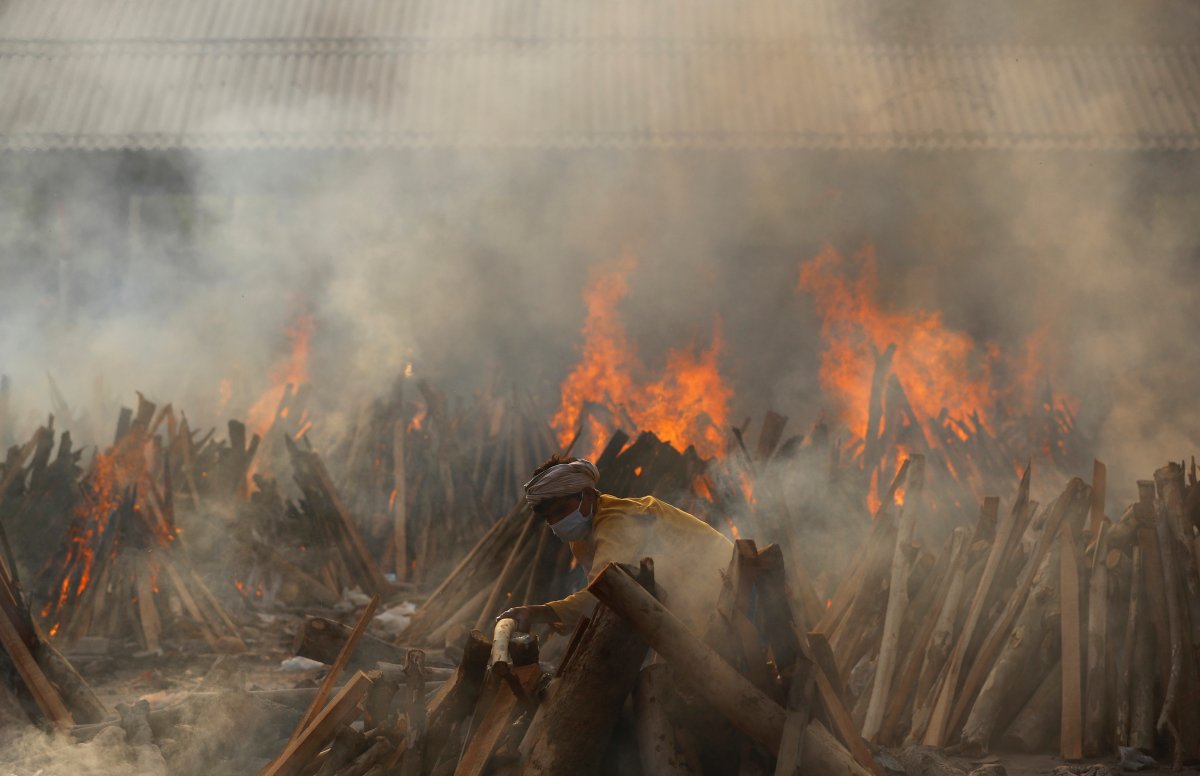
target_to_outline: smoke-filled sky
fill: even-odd
[[[821,345],[813,299],[795,291],[800,265],[830,244],[845,256],[873,244],[879,261],[881,302],[896,308],[941,311],[947,326],[1016,351],[1036,332],[1046,332],[1047,378],[1078,401],[1097,438],[1097,455],[1116,467],[1110,483],[1146,476],[1167,458],[1192,454],[1200,423],[1195,394],[1200,204],[1195,151],[857,150],[714,148],[437,147],[428,148],[369,151],[303,150],[7,151],[0,155],[0,371],[11,378],[15,423],[4,439],[24,437],[50,408],[45,375],[51,373],[73,408],[105,408],[83,440],[104,440],[116,420],[111,401],[130,402],[136,389],[206,422],[244,411],[268,384],[272,368],[292,347],[285,331],[300,316],[311,315],[314,329],[308,370],[327,429],[353,413],[357,400],[381,391],[407,364],[461,394],[494,380],[528,385],[550,414],[558,403],[558,385],[578,355],[589,268],[631,253],[639,261],[620,315],[644,361],[659,366],[669,349],[708,341],[718,320],[725,343],[719,363],[735,394],[730,413],[736,422],[772,408],[793,418],[795,432],[836,411],[836,399],[822,393],[817,374]],[[740,92],[766,89],[765,105],[790,106],[791,81],[776,71],[721,71],[699,48],[680,60],[686,72],[660,103],[613,103],[622,127],[653,126],[700,103],[712,118],[741,110]],[[944,2],[937,13],[846,14],[859,26],[836,35],[866,43],[978,41],[978,10]],[[1195,25],[1183,5],[1159,3],[1154,16],[1129,13],[1127,3],[1090,15],[1077,33],[1088,45],[1151,44],[1179,34],[1172,15]],[[1002,42],[1071,43],[1064,4],[1053,6],[1055,24],[1040,24],[1032,12],[1003,13]],[[621,41],[670,37],[669,19],[634,13],[582,51],[620,50]],[[325,83],[288,108],[285,124],[369,106]],[[588,87],[579,71],[558,71],[559,58],[534,56],[522,63],[531,89],[563,94]],[[852,103],[876,106],[868,118],[883,135],[903,131],[904,110],[890,111],[886,80],[858,85]],[[128,69],[98,59],[68,72],[119,105]],[[1076,99],[1090,126],[1123,125],[1137,109],[1105,92]],[[563,114],[530,119],[498,97],[488,101],[496,127],[568,126]],[[229,105],[197,120],[214,131],[239,121],[254,105]],[[438,17],[421,35],[470,42],[460,20]],[[967,103],[982,86],[934,80],[927,89]],[[363,3],[339,10],[338,30],[366,28]],[[17,3],[0,7],[0,35],[21,9]],[[644,76],[632,63],[612,83],[634,83]],[[729,19],[729,4],[717,3],[698,17]],[[680,21],[688,36],[704,26],[704,18]],[[234,395],[222,406],[221,380],[229,380]],[[523,29],[516,5],[505,29]],[[529,9],[529,30],[548,25]],[[222,76],[232,83],[255,73],[231,71]],[[60,22],[81,34],[77,13]]]

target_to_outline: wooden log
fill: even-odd
[[[394,751],[394,746],[386,737],[380,736],[346,766],[336,771],[335,776],[365,776],[372,773],[383,774],[385,765]]]
[[[1098,460],[1094,460],[1093,467],[1092,490],[1092,500],[1087,535],[1089,541],[1094,542],[1098,537],[1102,522],[1105,518],[1106,480],[1106,466]]]
[[[334,663],[346,644],[353,628],[326,618],[316,617],[307,617],[299,630],[293,647],[295,654],[330,665]],[[369,634],[364,634],[357,649],[351,655],[347,667],[351,669],[371,669],[379,662],[394,663],[403,663],[407,648],[392,644]]]
[[[779,755],[776,760],[775,776],[794,776],[803,760],[804,732],[812,718],[814,701],[816,693],[816,675],[820,668],[812,661],[802,656],[798,656],[793,667],[787,700],[787,717],[782,735]]]
[[[768,410],[764,416],[762,427],[757,442],[754,459],[757,462],[765,462],[769,460],[778,446],[789,418]]]
[[[316,771],[315,776],[335,776],[342,769],[349,765],[351,761],[368,748],[370,743],[364,734],[348,726],[342,726],[335,731],[333,739],[328,748],[324,750],[318,755],[319,767]]]
[[[1162,583],[1165,594],[1167,606],[1168,636],[1170,641],[1170,664],[1163,704],[1155,726],[1160,733],[1169,731],[1173,740],[1173,755],[1177,771],[1181,766],[1183,755],[1183,734],[1179,726],[1179,711],[1178,706],[1181,685],[1185,682],[1185,633],[1184,610],[1180,600],[1179,581],[1171,527],[1165,514],[1165,507],[1160,501],[1158,518],[1157,533],[1161,557]],[[1185,702],[1194,703],[1195,699],[1188,698]]]
[[[479,698],[491,645],[484,634],[473,630],[468,636],[464,649],[464,655],[452,678],[442,686],[428,704],[427,715],[425,757],[423,770],[428,772],[441,755],[458,724],[470,715]]]
[[[973,757],[989,751],[993,735],[1003,730],[1037,688],[1050,666],[1039,665],[1039,652],[1047,635],[1047,609],[1058,604],[1060,565],[1057,551],[1047,554],[1035,577],[1033,587],[1007,641],[997,658],[972,708],[961,734],[962,751]],[[1046,650],[1040,655],[1044,659],[1058,650]]]
[[[1083,758],[1082,729],[1082,647],[1079,600],[1079,576],[1073,527],[1068,524],[1064,526],[1060,550],[1060,583],[1062,655],[1061,668],[1061,688],[1060,756],[1067,761],[1077,761]]]
[[[777,755],[787,713],[690,633],[685,625],[638,584],[632,574],[615,564],[608,564],[587,587],[600,601],[626,619],[695,691],[719,711],[738,729]],[[805,730],[804,753],[801,770],[804,774],[867,774],[824,728],[814,723]]]
[[[963,683],[950,720],[955,726],[965,717],[1004,643],[1018,614],[1024,605],[1035,575],[1057,535],[1062,524],[1081,525],[1087,514],[1091,499],[1089,486],[1078,478],[1073,478],[1046,518],[1044,527],[1013,591],[1009,596],[1003,612],[993,626],[976,654],[972,666]]]
[[[342,671],[346,666],[365,630],[372,618],[379,603],[379,597],[377,593],[371,599],[323,680],[313,701],[298,725],[296,731],[303,731],[319,712],[324,704]]]
[[[358,715],[360,705],[373,684],[372,679],[361,671],[352,677],[327,706],[320,710],[305,728],[296,732],[281,754],[260,772],[258,776],[294,776],[302,771],[328,742],[338,728]]]
[[[1060,661],[1043,679],[1037,690],[1018,714],[1000,740],[1003,749],[1027,753],[1042,753],[1050,750],[1054,745],[1054,734],[1061,724],[1062,678],[1062,667]]]
[[[1001,562],[1004,558],[1016,526],[1029,501],[1030,466],[1026,465],[1017,496],[1008,519],[997,527],[997,536],[991,547],[981,580],[973,598],[964,624],[945,668],[945,676],[933,705],[922,743],[931,746],[940,746],[944,744],[953,704],[959,688],[959,679],[968,650],[983,612],[984,605],[989,599]]]
[[[392,542],[394,550],[394,561],[393,568],[397,582],[403,583],[408,580],[409,567],[408,556],[408,525],[405,457],[405,443],[407,432],[407,422],[400,416],[394,423],[392,452],[393,456],[393,490],[391,496],[392,528]]]
[[[937,603],[929,634],[924,640],[924,647],[918,644],[912,654],[912,662],[919,670],[914,682],[900,687],[913,687],[912,710],[907,741],[912,743],[920,739],[932,710],[931,703],[935,698],[936,682],[948,659],[953,643],[955,628],[960,612],[965,588],[967,557],[966,528],[955,529],[946,581],[942,586],[941,600]],[[898,726],[905,704],[905,697],[897,691],[888,718],[893,726]],[[884,741],[892,738],[891,732],[885,732]]]
[[[1135,655],[1137,651],[1135,647],[1141,625],[1140,606],[1142,583],[1141,549],[1135,545],[1132,549],[1132,560],[1129,602],[1125,624],[1123,642],[1124,647],[1116,690],[1114,742],[1118,746],[1130,746]]]
[[[836,633],[838,626],[857,598],[859,591],[868,575],[875,546],[881,542],[890,548],[894,540],[890,535],[893,525],[889,510],[894,501],[896,491],[904,481],[909,463],[907,458],[897,472],[890,485],[886,496],[874,516],[869,540],[861,545],[856,559],[830,599],[824,614],[813,630],[831,637]]]
[[[534,665],[511,668],[505,663],[499,663],[485,676],[485,687],[475,710],[462,754],[454,771],[454,776],[481,776],[485,773],[496,747],[513,722],[513,718],[528,706],[542,675],[539,667]]]
[[[817,695],[825,714],[837,735],[863,768],[875,773],[876,766],[847,710],[843,684],[827,640],[822,633],[798,631],[796,623],[802,619],[794,610],[803,604],[787,596],[781,573],[782,556],[778,546],[772,545],[759,552],[756,591],[756,601],[762,621],[762,631],[766,636],[789,698],[795,700],[799,691],[806,704],[813,692]],[[787,724],[801,732],[801,736],[795,747],[796,760],[803,762],[803,745],[811,708],[800,714],[789,704]],[[796,682],[805,683],[812,681],[812,690],[797,686]],[[797,722],[798,716],[803,718],[803,726]],[[788,740],[789,751],[793,743]]]
[[[634,707],[637,724],[637,736],[640,762],[644,774],[660,774],[664,776],[696,776],[686,759],[677,749],[675,728],[667,712],[670,676],[668,667],[663,664],[653,664],[646,667],[640,672],[634,694]]]
[[[1158,669],[1152,642],[1154,635],[1152,630],[1144,626],[1135,630],[1135,637],[1131,647],[1133,651],[1133,675],[1130,718],[1129,745],[1141,751],[1149,753],[1155,751],[1155,688],[1157,684]]]
[[[509,653],[508,645],[516,624],[515,619],[506,618],[496,621],[493,634],[492,648],[488,663],[489,668],[497,662],[512,663]]]
[[[777,692],[773,675],[768,669],[766,657],[761,648],[761,640],[754,625],[747,617],[757,571],[758,551],[753,541],[740,539],[735,542],[732,555],[716,605],[705,632],[704,641],[733,666],[739,667],[758,688],[769,695]]]
[[[1197,661],[1200,644],[1200,569],[1193,554],[1194,531],[1192,520],[1185,516],[1184,471],[1180,464],[1170,463],[1156,471],[1154,476],[1159,498],[1160,514],[1167,530],[1159,529],[1160,546],[1164,560],[1164,578],[1175,591],[1179,616],[1180,666],[1177,695],[1175,727],[1178,732],[1178,748],[1189,757],[1200,756],[1200,665]],[[1174,572],[1166,576],[1168,555]],[[1168,588],[1168,610],[1172,609]],[[1169,679],[1167,693],[1170,698],[1171,684]],[[1176,762],[1180,755],[1177,751]]]
[[[140,626],[145,648],[151,652],[161,652],[161,622],[154,599],[153,588],[150,572],[144,562],[139,562],[134,565],[135,573],[135,585]]]
[[[1108,652],[1107,642],[1108,624],[1107,610],[1108,604],[1108,566],[1104,559],[1107,553],[1106,532],[1107,521],[1102,518],[1095,527],[1093,564],[1091,568],[1088,599],[1087,650],[1084,691],[1084,703],[1083,751],[1085,756],[1097,756],[1109,750],[1109,706],[1107,678]]]
[[[406,685],[405,719],[406,724],[403,754],[399,770],[399,776],[420,776],[423,767],[428,717],[425,701],[425,685],[424,652],[414,648],[408,652],[405,665]]]
[[[523,776],[566,773],[592,774],[597,772],[625,701],[634,688],[641,665],[648,649],[642,638],[629,632],[629,627],[622,618],[606,606],[597,606],[575,650],[571,661],[560,676],[556,689],[546,708],[545,725],[521,768]],[[638,572],[637,584],[653,591],[653,566],[644,560]]]
[[[21,638],[16,627],[3,607],[0,607],[0,644],[46,721],[59,729],[69,729],[74,723],[72,716],[58,692],[50,682],[25,643]]]
[[[882,639],[876,661],[876,671],[861,735],[869,741],[877,740],[894,676],[901,626],[908,603],[908,588],[911,565],[910,557],[917,505],[920,501],[924,478],[924,456],[914,454],[908,474],[905,504],[901,507],[895,547],[892,559],[888,597]]]
[[[819,697],[833,731],[860,767],[877,776],[882,776],[882,770],[874,760],[851,717],[848,706],[845,685],[837,669],[830,645],[823,635],[818,633],[797,634],[802,656],[817,666],[814,676]]]
[[[52,683],[65,705],[70,710],[72,719],[79,724],[97,723],[109,715],[107,708],[66,657],[61,654],[53,645],[40,640],[35,644],[32,654],[48,680]]]
[[[1170,640],[1164,579],[1157,527],[1159,520],[1155,503],[1155,485],[1153,481],[1139,480],[1137,484],[1139,500],[1135,507],[1135,517],[1138,523],[1137,542],[1141,549],[1144,572],[1143,579],[1147,600],[1147,613],[1155,631],[1155,642],[1159,684],[1165,688],[1170,670]]]

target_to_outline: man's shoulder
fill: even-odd
[[[657,505],[662,503],[653,497],[623,498],[601,493],[598,503],[596,519],[596,524],[603,522],[623,522],[627,520],[638,520],[653,516],[657,509]]]

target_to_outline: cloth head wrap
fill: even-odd
[[[589,461],[579,460],[574,462],[558,464],[547,469],[533,478],[524,485],[526,500],[532,507],[544,501],[578,493],[587,488],[594,487],[600,478],[597,467]]]

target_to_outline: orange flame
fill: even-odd
[[[739,474],[739,478],[742,492],[747,503],[752,506],[758,504],[755,495],[754,483],[752,478],[748,472],[743,471]]]
[[[274,422],[276,412],[288,385],[298,386],[308,381],[308,363],[311,340],[314,330],[314,323],[311,315],[301,314],[286,327],[285,334],[291,342],[291,348],[288,355],[276,362],[270,371],[271,387],[256,400],[247,413],[246,425],[257,435],[264,436]]]
[[[81,485],[82,497],[76,501],[67,540],[67,550],[61,564],[54,597],[40,612],[41,619],[50,622],[49,632],[53,636],[59,632],[61,613],[88,590],[92,583],[110,521],[122,504],[123,495],[130,486],[137,485],[138,501],[132,506],[135,513],[143,510],[141,501],[154,487],[146,463],[143,434],[131,433],[112,449],[96,454],[89,474]],[[165,544],[174,539],[174,529],[160,520],[146,520],[154,536]],[[158,567],[156,563],[150,563],[151,586],[157,592]],[[106,552],[115,554],[119,548],[112,543]]]
[[[898,346],[891,368],[902,386],[919,422],[937,416],[944,408],[951,418],[967,418],[976,412],[986,425],[998,398],[992,383],[992,369],[999,353],[992,345],[978,350],[975,341],[967,334],[946,328],[938,312],[885,310],[877,301],[878,278],[874,248],[865,248],[850,264],[856,265],[857,276],[849,280],[845,275],[846,264],[833,248],[827,245],[818,256],[801,266],[798,290],[812,293],[822,319],[821,332],[826,347],[821,357],[820,380],[826,391],[840,400],[842,418],[859,439],[866,436],[874,357],[872,348],[882,353],[890,343]]]
[[[428,412],[427,406],[421,405],[410,421],[406,430],[410,433],[421,430]]]
[[[640,382],[636,379],[647,372],[617,315],[616,307],[629,291],[629,276],[637,265],[634,259],[628,256],[611,265],[593,270],[584,298],[587,314],[582,332],[584,341],[581,359],[561,385],[561,405],[552,422],[564,447],[586,420],[583,438],[590,447],[575,452],[594,460],[601,452],[611,430],[595,411],[584,412],[589,403],[611,416],[610,424],[635,426],[627,431],[650,431],[680,449],[693,444],[700,455],[708,458],[723,453],[724,438],[721,430],[726,421],[732,391],[724,382],[716,363],[722,347],[719,320],[715,323],[711,346],[701,351],[695,343],[668,353],[664,372],[658,377]]]

